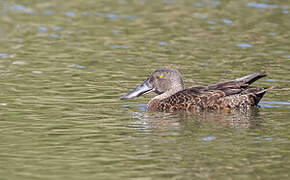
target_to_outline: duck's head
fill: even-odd
[[[162,68],[153,72],[142,84],[131,91],[127,94],[121,97],[121,99],[132,99],[151,92],[154,92],[159,95],[165,93],[170,93],[171,95],[175,93],[184,89],[184,85],[182,76],[177,70],[170,68]]]

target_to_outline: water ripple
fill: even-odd
[[[38,31],[47,31],[47,27],[43,26],[39,26],[38,29]]]
[[[213,136],[210,136],[202,138],[203,141],[211,141],[215,139],[215,137]]]
[[[163,46],[167,45],[167,42],[163,41],[162,41],[158,43],[160,44],[159,45]]]
[[[251,48],[253,46],[251,44],[245,43],[241,43],[236,45],[239,47],[246,48]]]
[[[113,30],[111,31],[115,34],[119,34],[121,32],[118,30]]]
[[[259,103],[260,106],[264,108],[280,108],[285,107],[283,108],[287,107],[285,108],[290,108],[290,102],[278,101],[263,101]]]
[[[113,19],[117,19],[118,17],[119,16],[113,13],[110,13],[106,15],[108,18]]]
[[[24,10],[27,8],[25,6],[18,4],[10,6],[10,8],[8,9],[13,10]]]
[[[207,23],[213,25],[217,23],[214,21],[207,21],[209,22]]]
[[[57,34],[51,34],[51,37],[54,38],[59,38],[59,35]]]
[[[251,2],[247,4],[248,7],[252,7],[261,8],[266,8],[269,6],[265,3],[261,3]]]
[[[75,16],[74,12],[66,12],[65,15],[69,17],[71,17]]]
[[[232,20],[226,19],[222,19],[223,22],[227,24],[232,24],[234,22]]]
[[[7,57],[9,55],[5,53],[0,53],[0,57]]]
[[[52,15],[53,13],[53,11],[49,10],[45,10],[43,13],[43,14],[48,15]]]

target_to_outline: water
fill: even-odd
[[[0,95],[0,178],[5,179],[206,179],[288,179],[290,167],[289,98],[290,43],[289,2],[259,1],[194,1],[188,0],[180,1],[170,0],[162,1],[130,0],[90,1],[72,0],[68,2],[58,1],[10,1],[0,0]],[[146,113],[145,108],[150,95],[135,100],[121,101],[120,97],[140,83],[155,69],[168,65],[179,69],[185,78],[186,86],[206,84],[238,77],[258,71],[267,71],[268,76],[255,84],[262,86],[278,86],[272,91],[267,93],[260,104],[260,108],[245,112],[209,114],[209,113],[177,115],[158,113]]]

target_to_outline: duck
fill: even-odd
[[[140,85],[131,91],[121,97],[121,100],[129,99],[133,99],[149,93],[154,93],[157,95],[148,102],[146,110],[153,112],[166,112],[170,113],[175,112],[191,112],[210,111],[227,110],[245,108],[249,108],[253,106],[257,106],[259,102],[267,91],[274,87],[257,87],[251,86],[252,83],[266,76],[266,72],[258,72],[241,77],[236,79],[205,86],[196,86],[185,88],[183,78],[180,72],[173,68],[160,68],[151,73],[151,75]]]

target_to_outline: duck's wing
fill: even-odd
[[[207,86],[196,86],[188,88],[187,90],[190,91],[190,94],[203,94],[208,92],[211,91],[219,90],[227,92],[226,94],[230,94],[239,93],[245,90],[250,87],[251,84],[261,78],[265,77],[267,73],[263,72],[259,72],[257,73],[251,74],[237,79],[224,82],[221,82]]]
[[[234,80],[223,82],[222,82],[207,86],[208,89],[211,90],[219,90],[232,88],[235,89],[242,88],[240,89],[249,87],[252,83],[266,76],[266,73],[264,72],[256,72],[258,73],[251,74]]]
[[[158,111],[168,112],[187,111],[192,111],[210,109],[221,109],[222,103],[219,99],[232,95],[240,93],[242,91],[239,89],[235,89],[213,90],[209,90],[205,88],[200,86],[201,87],[194,87],[186,89],[182,91],[180,91],[165,99],[160,100],[156,105],[155,109]]]

